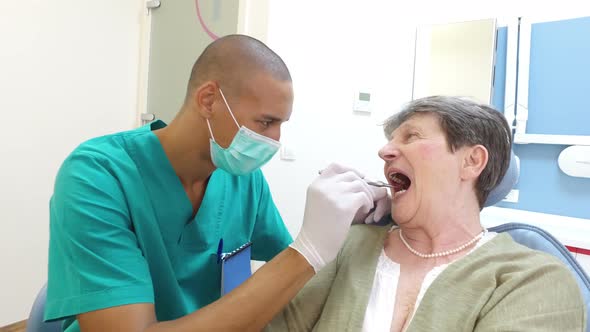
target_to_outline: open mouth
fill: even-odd
[[[393,186],[393,188],[395,195],[403,194],[404,193],[409,189],[411,185],[411,181],[408,176],[402,173],[398,172],[394,172],[389,174],[389,178],[390,182]]]

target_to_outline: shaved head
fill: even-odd
[[[239,94],[250,79],[256,74],[264,73],[277,80],[291,82],[291,77],[287,66],[279,56],[261,41],[245,35],[228,35],[216,40],[206,47],[193,66],[190,77],[187,92],[187,97],[191,95],[194,90],[207,81],[216,81],[226,92]]]

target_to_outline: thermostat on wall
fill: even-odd
[[[372,93],[367,89],[363,89],[365,90],[357,90],[354,95],[353,107],[353,111],[356,112],[370,113],[371,111],[371,103]]]

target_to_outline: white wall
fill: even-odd
[[[116,0],[92,1],[66,0],[56,1],[34,0],[3,1],[0,13],[0,111],[3,125],[0,131],[0,223],[0,326],[27,318],[29,310],[36,293],[46,280],[48,236],[48,201],[52,192],[54,177],[61,162],[76,145],[90,137],[134,127],[136,122],[137,83],[140,23],[142,17],[141,0],[126,1]]]

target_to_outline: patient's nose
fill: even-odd
[[[392,161],[398,157],[399,155],[399,151],[392,142],[389,142],[380,149],[378,153],[380,158],[387,162]]]

